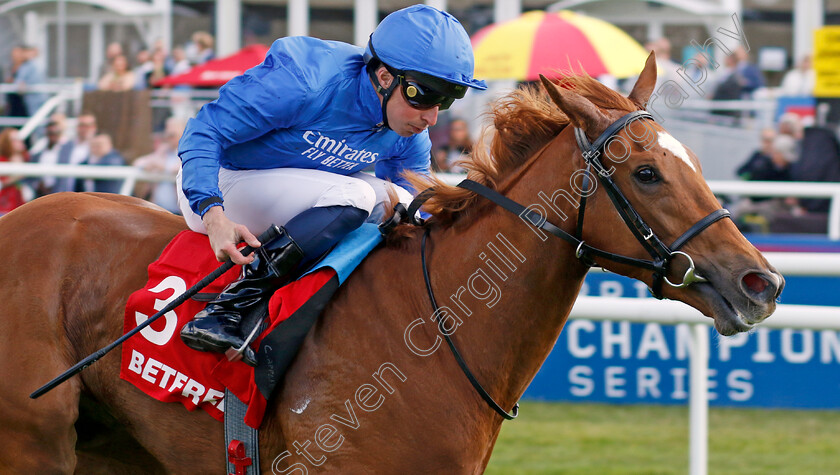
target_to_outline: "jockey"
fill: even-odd
[[[221,352],[242,346],[241,315],[290,279],[289,275],[315,261],[348,233],[366,222],[379,222],[384,214],[388,187],[394,187],[401,202],[408,203],[412,197],[401,174],[405,170],[429,174],[431,144],[427,128],[436,123],[438,112],[464,96],[468,87],[485,90],[485,82],[473,79],[474,60],[469,37],[460,23],[449,14],[424,5],[417,5],[389,14],[374,31],[365,50],[345,43],[293,36],[275,41],[262,64],[233,79],[220,89],[218,99],[204,106],[188,124],[178,147],[183,166],[177,181],[180,207],[190,229],[207,234],[216,257],[243,265],[243,274],[180,331],[183,342],[196,350]],[[273,224],[282,225],[280,238],[245,259],[235,247],[241,240],[252,246],[260,246],[255,236]],[[244,362],[255,365],[254,352],[247,347],[243,355]],[[375,177],[360,171],[373,164]]]

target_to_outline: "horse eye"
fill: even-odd
[[[635,175],[638,180],[643,183],[652,183],[660,180],[653,168],[649,167],[643,167],[636,171]]]

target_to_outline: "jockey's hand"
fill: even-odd
[[[243,225],[235,223],[226,217],[223,210],[220,206],[214,206],[207,211],[202,219],[206,229],[212,249],[218,261],[223,262],[229,257],[237,265],[250,264],[254,259],[254,254],[244,257],[237,248],[238,244],[243,241],[254,248],[259,247],[261,242]]]

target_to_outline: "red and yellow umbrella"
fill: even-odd
[[[551,13],[540,11],[527,12],[516,19],[488,26],[478,31],[471,39],[475,55],[475,77],[482,79],[538,80],[540,74],[557,77],[558,70],[584,71],[594,77],[604,74],[609,74],[617,78],[624,78],[638,74],[644,65],[648,54],[640,44],[627,34],[610,23],[591,17],[565,10]]]

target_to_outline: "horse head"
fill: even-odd
[[[621,108],[612,109],[597,106],[576,88],[581,82],[561,79],[557,85],[543,77],[542,83],[554,103],[568,118],[571,125],[577,129],[579,148],[572,160],[591,171],[582,187],[591,190],[577,211],[585,213],[580,237],[587,245],[631,260],[596,256],[597,263],[611,271],[644,281],[663,297],[682,301],[714,319],[716,329],[724,336],[746,331],[772,314],[784,285],[784,279],[744,237],[723,210],[702,176],[701,164],[696,155],[670,134],[648,114]],[[628,98],[641,111],[652,94],[656,80],[656,60],[652,53]],[[658,269],[633,264],[633,259],[659,265]],[[629,203],[629,217],[621,217],[622,203]],[[585,156],[586,147],[593,141],[598,150],[589,149],[590,157]],[[617,191],[618,196],[610,192],[610,185]]]

